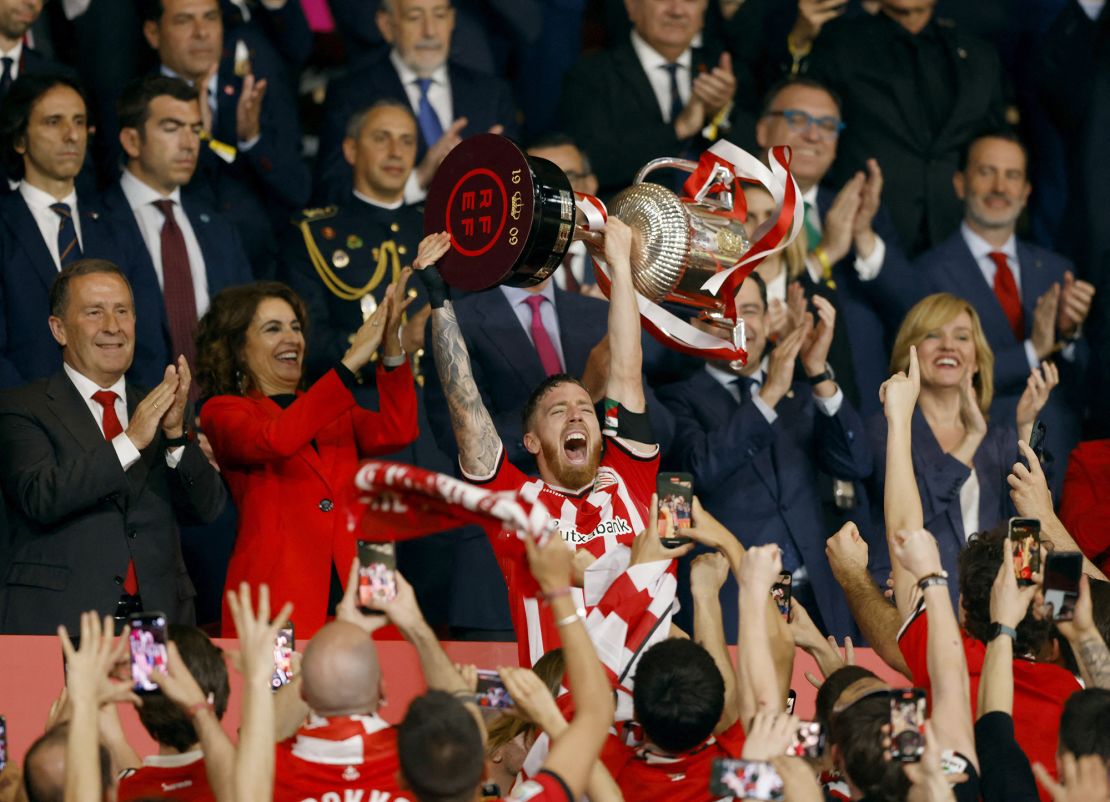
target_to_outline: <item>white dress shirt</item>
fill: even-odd
[[[61,222],[60,217],[50,206],[58,202],[66,203],[70,209],[72,222],[76,230],[79,246],[84,251],[75,189],[59,201],[48,193],[29,184],[24,180],[19,183],[18,189],[36,222],[42,237],[50,253],[56,268],[61,269],[58,248],[58,235]]]
[[[752,403],[760,410],[768,424],[772,424],[777,420],[778,414],[758,395],[766,378],[766,371],[762,367],[756,372],[747,378],[754,380],[751,392]],[[722,369],[711,363],[707,363],[705,368],[709,375],[722,385],[726,389],[736,402],[740,404],[740,387],[734,381],[741,378],[738,374]],[[814,395],[814,400],[821,412],[831,417],[837,414],[843,402],[844,396],[838,385],[836,392],[833,396],[827,398]]]
[[[121,376],[117,382],[110,387],[102,387],[88,377],[76,370],[67,363],[63,362],[62,367],[92,414],[100,433],[104,435],[104,408],[92,395],[102,390],[110,390],[116,394],[116,416],[124,430],[112,438],[112,444],[121,465],[125,471],[140,460],[139,450],[127,435],[127,380]],[[181,461],[181,456],[186,446],[177,446],[166,451],[166,465],[175,469]]]
[[[881,270],[885,257],[885,243],[879,235],[875,233],[875,243],[872,251],[867,258],[863,258],[857,254],[854,262],[854,266],[861,281],[869,281],[877,277]],[[816,228],[817,232],[823,232],[823,222],[820,215],[817,198],[819,188],[815,185],[808,190],[802,193],[802,197],[807,206],[807,218]],[[823,268],[816,258],[807,255],[806,266],[810,276],[814,283],[821,283],[823,279]]]
[[[431,80],[427,93],[428,101],[436,115],[443,131],[447,130],[455,120],[450,81],[447,67],[445,62],[429,76]],[[418,120],[421,94],[420,88],[417,82],[420,77],[401,58],[395,49],[392,49],[389,57],[409,100],[414,115]],[[426,190],[420,186],[414,169],[407,179],[404,192],[404,202],[409,204],[422,202],[426,196]],[[426,146],[431,147],[434,143],[428,142]]]
[[[12,61],[10,68],[10,74],[13,82],[19,77],[22,53],[24,45],[21,38],[8,52],[0,51],[0,58],[10,58]],[[1,73],[3,68],[0,68]]]
[[[574,240],[569,246],[567,254],[569,262],[565,260],[562,266],[556,269],[552,275],[554,283],[561,289],[566,290],[567,279],[566,271],[570,270],[579,287],[594,283],[592,273],[592,262],[584,241]]]
[[[161,245],[161,232],[166,218],[154,204],[157,200],[172,200],[174,217],[182,232],[188,257],[198,318],[208,310],[209,296],[205,263],[202,251],[190,221],[181,204],[180,189],[176,189],[167,197],[140,180],[130,170],[124,169],[120,182],[121,188],[135,217],[155,270],[160,288],[164,288],[164,272]]]
[[[980,486],[974,466],[972,466],[970,474],[961,487],[959,493],[961,516],[964,532],[964,543],[970,535],[979,531],[979,518]]]
[[[631,36],[632,46],[647,77],[660,108],[663,120],[672,123],[671,114],[672,99],[670,73],[667,67],[671,63],[650,45],[633,29]],[[692,90],[692,48],[687,48],[679,57],[676,62],[679,66],[676,75],[679,93],[683,106],[689,101]]]
[[[532,311],[526,300],[538,294],[548,302],[540,304],[541,321],[554,347],[562,365],[566,365],[559,332],[559,324],[554,301],[554,285],[549,281],[539,293],[534,293],[524,289],[502,285],[500,288],[509,302],[530,343],[535,346],[531,333]]]

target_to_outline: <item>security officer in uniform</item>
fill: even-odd
[[[341,205],[306,210],[296,217],[281,243],[281,276],[306,302],[308,309],[307,378],[311,381],[333,367],[349,347],[348,336],[378,307],[388,286],[414,258],[423,232],[423,208],[403,205],[404,185],[414,167],[417,144],[417,123],[408,105],[393,99],[382,99],[351,117],[343,144],[344,157],[353,166],[354,193]],[[398,545],[399,567],[413,583],[425,611],[446,611],[451,546],[435,536]],[[412,446],[386,458],[446,473],[453,472],[451,461],[438,449],[427,425],[422,392],[418,389],[419,438]],[[430,309],[417,282],[411,281],[409,293],[418,295],[409,310],[401,340],[421,384],[419,366]],[[377,408],[377,395],[368,370],[365,385],[357,395],[362,406]]]

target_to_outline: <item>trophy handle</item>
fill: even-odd
[[[661,157],[648,162],[637,173],[634,179],[634,184],[640,184],[652,172],[659,169],[670,168],[682,170],[692,174],[700,167],[699,163],[685,159],[669,157]],[[730,213],[733,209],[733,195],[731,191],[721,191],[711,198],[703,191],[693,198],[694,202],[721,209]],[[726,186],[731,186],[735,180],[735,174],[723,164],[718,163],[714,167],[709,181],[705,184],[706,188],[719,184]]]

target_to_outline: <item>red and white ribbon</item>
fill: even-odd
[[[607,211],[605,205],[596,197],[583,193],[575,192],[575,207],[582,212],[586,221],[585,228],[590,231],[595,232],[603,231],[607,217]]]
[[[786,147],[775,147],[770,152],[770,166],[763,164],[759,159],[725,140],[720,140],[701,156],[698,167],[684,184],[684,195],[698,201],[715,192],[734,191],[733,214],[739,218],[746,216],[746,207],[739,182],[760,185],[771,194],[777,208],[772,217],[753,233],[749,232],[753,245],[742,259],[715,274],[702,285],[701,290],[722,299],[726,318],[736,322],[735,295],[741,283],[763,259],[786,248],[804,228],[804,204],[800,201],[801,193],[789,170],[790,150]],[[703,331],[637,292],[637,300],[644,328],[658,340],[679,351],[699,357],[730,360],[746,358],[746,351],[719,337]],[[586,215],[590,231],[603,230],[605,215],[601,213],[601,227],[590,221],[590,212],[597,218],[597,199],[582,195],[575,203]],[[611,280],[604,259],[594,254],[595,272],[599,287],[608,296]],[[730,184],[721,183],[717,166],[726,166],[735,178]]]

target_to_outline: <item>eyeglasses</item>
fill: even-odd
[[[845,123],[833,116],[816,117],[803,110],[795,109],[783,109],[785,110],[771,111],[767,112],[767,116],[782,116],[791,132],[800,133],[807,132],[811,125],[815,125],[823,138],[828,139],[836,138],[845,128]]]

